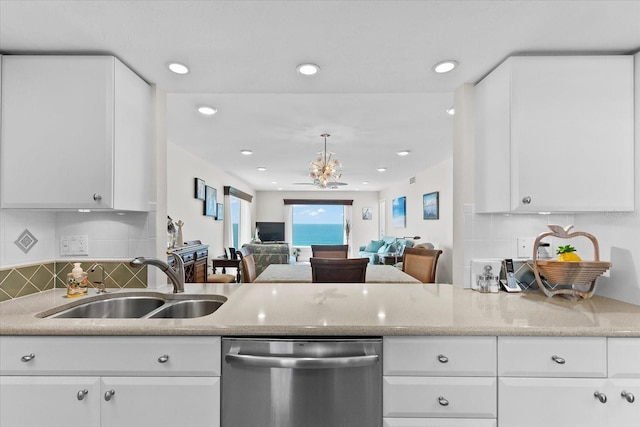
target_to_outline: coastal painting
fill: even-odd
[[[439,192],[431,192],[423,195],[423,220],[435,220],[439,219]]]
[[[406,197],[402,196],[392,200],[392,223],[393,227],[398,228],[406,228]]]

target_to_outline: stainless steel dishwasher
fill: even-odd
[[[382,427],[382,338],[348,339],[341,338],[329,339],[222,338],[223,365],[222,370],[222,427]]]

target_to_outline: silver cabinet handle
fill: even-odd
[[[628,403],[633,403],[635,402],[635,398],[634,394],[630,392],[622,391],[621,393],[621,397],[625,399]]]
[[[373,365],[379,362],[379,355],[372,355],[318,358],[310,357],[293,357],[265,356],[245,354],[241,354],[234,352],[230,352],[225,355],[225,361],[228,363],[241,363],[247,366],[275,368],[308,369],[321,369],[344,368],[361,367]]]
[[[565,359],[556,355],[552,355],[551,359],[558,364],[564,364],[566,363]]]
[[[94,193],[93,196],[93,200],[97,202],[98,202],[102,200],[102,196],[100,194],[96,193]]]
[[[439,396],[438,399],[438,403],[442,406],[447,406],[449,405],[449,401],[445,398],[443,396]]]
[[[110,401],[115,394],[115,390],[109,390],[105,392],[104,397],[105,401]]]
[[[530,204],[532,200],[530,196],[525,196],[524,198],[523,196],[522,203],[525,204]]]
[[[77,400],[82,401],[88,393],[88,390],[86,389],[84,389],[77,392]]]
[[[25,355],[21,357],[21,361],[24,362],[28,362],[34,359],[36,354],[32,353],[31,354]]]
[[[164,354],[158,358],[158,362],[161,363],[165,363],[169,360],[169,356],[168,354]]]
[[[438,361],[441,363],[448,363],[449,360],[448,357],[445,356],[441,354],[440,353],[437,357]]]
[[[597,391],[595,392],[594,393],[594,397],[598,399],[603,404],[607,402],[607,397],[605,393],[602,393]]]

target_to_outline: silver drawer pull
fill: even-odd
[[[621,393],[621,397],[625,399],[628,403],[634,403],[635,401],[635,395],[630,392],[622,391]]]
[[[556,355],[552,355],[551,359],[557,363],[558,364],[564,364],[566,363],[565,359]]]
[[[169,356],[168,354],[164,354],[158,358],[158,362],[161,363],[165,363],[169,360]]]
[[[82,401],[88,393],[88,391],[89,390],[86,389],[78,391],[77,396],[77,400]]]
[[[445,398],[443,396],[439,396],[438,399],[438,403],[442,406],[447,406],[449,405],[449,401]]]
[[[36,354],[32,353],[31,354],[22,356],[21,359],[22,362],[28,362],[34,359]]]
[[[115,394],[115,390],[109,390],[105,392],[104,397],[105,401],[110,401]]]
[[[602,393],[597,391],[595,392],[594,393],[594,397],[598,399],[603,404],[607,402],[607,397],[605,393]]]
[[[448,357],[445,356],[441,354],[440,353],[437,357],[439,362],[442,363],[448,363],[449,360]]]

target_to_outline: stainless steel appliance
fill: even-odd
[[[364,339],[321,339],[223,338],[222,343],[223,358],[222,375],[222,427],[382,427],[382,338]]]

